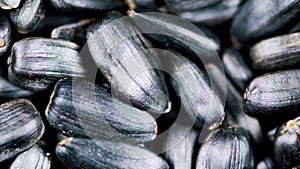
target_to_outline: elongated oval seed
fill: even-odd
[[[296,167],[300,165],[300,145],[299,147],[300,139],[300,117],[297,117],[296,119],[290,120],[281,126],[276,130],[274,145],[274,148],[275,162],[278,167],[282,169],[288,169]]]
[[[203,8],[217,3],[221,1],[222,0],[165,0],[167,6],[171,12],[184,11],[189,11]]]
[[[282,35],[284,36],[279,36],[264,40],[254,45],[250,50],[250,55],[253,62],[253,67],[258,70],[267,71],[269,71],[289,68],[287,69],[296,68],[300,68],[300,42],[299,44],[300,33],[292,33],[294,34]]]
[[[38,143],[26,151],[19,155],[17,157],[13,162],[10,167],[9,169],[50,169],[51,165],[51,161],[49,156],[47,152],[45,150],[41,143]]]
[[[50,1],[52,5],[53,6],[58,9],[65,12],[73,13],[73,14],[79,11],[84,13],[89,12],[100,12],[107,11],[111,10],[115,8],[122,7],[124,4],[125,3],[121,0],[100,0],[102,1],[96,0],[50,0]]]
[[[8,76],[10,81],[15,84],[23,88],[29,89],[35,91],[42,91],[47,89],[57,81],[65,77],[84,77],[85,71],[82,65],[78,50],[79,50],[79,46],[74,43],[68,41],[62,40],[51,39],[41,38],[29,38],[22,40],[15,43],[12,49],[12,53],[9,59],[9,65]]]
[[[247,114],[260,118],[266,118],[270,121],[278,120],[277,124],[279,124],[291,118],[295,118],[298,114],[300,110],[300,72],[299,68],[294,70],[289,70],[276,72],[265,74],[254,79],[250,84],[246,90],[244,96],[244,109]]]
[[[184,57],[180,57],[180,59],[173,59],[171,62],[171,74],[172,78],[171,82],[177,94],[180,98],[184,108],[192,120],[195,120],[195,124],[200,128],[204,126],[208,128],[212,129],[220,125],[225,115],[224,112],[224,108],[220,100],[216,94],[210,86],[208,81],[201,70],[193,63]]]
[[[112,169],[110,168],[118,169],[135,169],[139,168],[144,169],[169,169],[168,165],[163,159],[149,151],[143,148],[136,146],[119,142],[112,142],[104,140],[96,140],[73,138],[67,138],[59,143],[56,148],[56,154],[60,161],[64,163],[67,168],[74,169]]]
[[[3,161],[19,154],[34,145],[42,136],[44,132],[44,125],[37,111],[30,101],[21,99],[8,102],[0,105],[0,136],[1,134],[0,141],[0,161]]]
[[[202,23],[207,25],[214,26],[222,23],[234,17],[240,8],[240,4],[242,3],[242,0],[224,0],[220,2],[208,7],[199,9],[192,11],[175,12],[177,13],[175,14],[191,22],[196,23]]]
[[[234,168],[245,169],[250,169],[254,168],[254,161],[253,154],[248,135],[244,131],[236,128],[225,129],[221,128],[214,131],[211,136],[208,137],[206,141],[202,145],[198,154],[197,160],[196,169],[210,169],[217,168],[230,169]]]
[[[83,19],[76,23],[73,23],[60,26],[54,29],[51,34],[51,38],[60,39],[70,40],[70,41],[74,42],[79,45],[83,46],[86,42],[86,35],[88,26],[89,26],[96,20],[94,19]]]
[[[0,6],[2,9],[9,10],[14,8],[18,8],[19,4],[20,4],[21,0],[1,0],[0,2]]]
[[[240,90],[240,91],[244,91],[249,82],[252,80],[253,76],[253,74],[250,68],[248,67],[243,59],[243,57],[238,51],[233,48],[226,48],[223,54],[222,61],[224,68],[224,69],[226,73],[233,82]]]
[[[259,0],[251,0],[246,2],[245,2],[242,8],[233,21],[230,32],[231,32],[232,36],[234,42],[244,43],[248,43],[250,42],[271,34],[283,27],[286,24],[293,18],[297,16],[297,12],[299,12],[300,8],[299,4],[300,0],[288,0],[290,1],[282,0],[267,0],[263,1]]]
[[[110,92],[110,90],[100,86],[96,86],[91,83],[65,79],[60,81],[56,85],[46,112],[47,119],[51,126],[57,129],[57,130],[70,136],[88,136],[92,138],[105,138],[117,141],[135,142],[139,143],[153,140],[156,136],[157,128],[155,119],[146,112],[140,110],[114,99]]]
[[[12,39],[11,34],[11,27],[10,23],[6,17],[4,16],[3,15],[0,19],[0,56],[3,56],[8,50],[11,44]]]
[[[35,30],[40,22],[45,16],[44,17],[45,10],[42,3],[42,0],[31,0],[29,1],[25,1],[21,7],[15,10],[12,10],[10,14],[10,17],[12,21],[17,29],[19,33],[25,34],[35,31]]]
[[[167,150],[165,153],[165,158],[173,169],[190,169],[194,166],[193,161],[197,154],[196,150],[198,139],[199,133],[196,129],[189,127],[192,125],[188,124],[179,124],[171,128],[165,143],[165,149]]]
[[[110,84],[118,97],[125,102],[130,102],[135,106],[141,109],[160,114],[164,113],[167,108],[169,99],[165,84],[158,72],[154,70],[155,66],[152,61],[154,57],[148,53],[147,49],[143,48],[143,43],[140,36],[136,36],[139,34],[130,18],[127,17],[121,18],[123,16],[121,13],[113,11],[108,14],[103,20],[91,26],[88,32],[88,47],[95,62]]]

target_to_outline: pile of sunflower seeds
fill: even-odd
[[[300,24],[298,18],[300,11],[300,0],[122,0],[0,0],[0,9],[0,169],[21,169],[104,169],[213,169],[217,168],[254,169],[283,169],[300,168]]]

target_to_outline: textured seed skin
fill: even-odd
[[[85,70],[82,66],[81,59],[78,52],[79,46],[74,43],[68,41],[62,40],[51,39],[43,38],[28,38],[23,40],[22,40],[15,43],[12,49],[12,53],[10,57],[9,68],[8,72],[9,80],[14,84],[19,86],[23,88],[29,89],[33,91],[42,91],[47,89],[57,81],[65,77],[84,77]]]
[[[130,18],[123,19],[116,21],[114,21],[124,16],[118,12],[113,11],[106,16],[103,20],[91,26],[88,32],[88,47],[93,58],[96,64],[111,85],[116,95],[125,102],[130,102],[135,106],[141,109],[160,114],[165,113],[169,101],[168,94],[164,80],[160,74],[160,73],[153,69],[154,67],[153,55],[143,47],[142,37],[137,36],[137,30]]]
[[[0,162],[13,157],[19,154],[32,146],[41,138],[43,134],[45,129],[42,120],[39,115],[39,114],[30,101],[21,99],[5,103],[0,106],[0,135],[1,133],[0,142]]]
[[[44,15],[45,11],[42,2],[42,0],[32,0],[30,1],[25,1],[21,7],[15,10],[14,10],[10,13],[10,17],[12,21],[17,29],[19,33],[25,34],[35,31],[35,30],[40,22],[45,16]]]
[[[165,153],[165,158],[173,169],[191,169],[193,166],[193,161],[192,161],[197,152],[196,151],[196,146],[198,139],[199,133],[198,131],[194,129],[190,129],[190,125],[186,124],[180,124],[171,129],[166,140],[165,146],[167,151]]]
[[[275,162],[278,167],[282,169],[286,169],[296,167],[300,165],[300,148],[299,144],[300,128],[300,118],[298,117],[294,119],[287,122],[278,128],[275,135],[274,150],[275,158]]]
[[[199,57],[204,60],[208,60],[216,57],[217,55],[216,51],[220,50],[220,45],[216,42],[206,37],[197,27],[193,27],[188,22],[187,25],[189,26],[183,25],[184,21],[181,19],[173,17],[171,18],[167,16],[161,19],[161,14],[151,12],[139,13],[132,11],[128,15],[133,18],[138,28],[143,32],[152,33],[148,35],[155,40],[163,44],[169,48],[178,52],[186,51],[195,54]],[[154,32],[153,30],[156,30],[160,32]]]
[[[14,8],[18,8],[19,4],[20,4],[21,0],[1,0],[0,2],[0,6],[2,9],[9,10]]]
[[[58,9],[65,12],[76,14],[76,12],[81,12],[85,13],[90,12],[100,12],[112,10],[112,9],[121,7],[125,4],[124,3],[122,0],[100,0],[102,1],[96,0],[50,0],[50,1],[52,5],[53,6]]]
[[[123,141],[140,143],[153,140],[156,136],[156,124],[155,119],[146,112],[140,110],[130,106],[117,100],[112,97],[110,89],[98,86],[95,86],[91,83],[65,79],[59,81],[56,86],[52,95],[50,102],[46,111],[46,116],[49,124],[61,132],[70,136],[88,136],[92,138],[104,138],[116,141]]]
[[[12,42],[10,41],[12,40],[11,37],[11,26],[8,20],[5,16],[2,16],[0,19],[0,56],[3,56],[8,50],[8,49],[10,46]]]
[[[231,126],[238,127],[242,128],[249,133],[255,142],[256,143],[262,143],[263,141],[263,135],[260,124],[259,124],[258,120],[246,114],[243,110],[243,99],[241,95],[236,89],[233,85],[220,70],[219,68],[212,64],[210,64],[206,66],[208,71],[209,71],[211,76],[211,80],[215,83],[217,91],[219,98],[223,98],[226,99],[225,108],[225,119],[223,125],[228,127]],[[224,78],[226,79],[221,80],[219,79]],[[225,82],[226,84],[223,83]]]
[[[197,10],[197,9],[206,7],[217,3],[221,1],[222,0],[165,0],[166,4],[170,11],[176,12],[177,11],[186,11]]]
[[[10,167],[9,169],[50,169],[51,165],[51,160],[49,156],[47,154],[42,145],[38,143],[26,151],[19,155],[17,157],[13,162]]]
[[[253,74],[250,68],[248,67],[243,59],[243,58],[239,52],[233,48],[228,48],[226,49],[225,50],[222,59],[223,66],[226,73],[229,77],[236,85],[240,90],[240,91],[244,91],[246,87],[253,78]]]
[[[240,8],[240,4],[242,3],[242,0],[224,0],[220,2],[208,7],[199,9],[194,11],[192,11],[174,12],[177,13],[175,14],[194,23],[202,23],[211,26],[215,26],[224,22],[232,18],[233,18]]]
[[[112,142],[104,140],[96,140],[73,138],[67,138],[59,143],[56,148],[56,154],[60,161],[61,161],[65,164],[67,168],[74,169],[111,169],[109,168],[122,169],[124,168],[129,169],[134,169],[138,168],[149,169],[169,169],[168,165],[163,159],[149,151],[143,148],[136,146],[119,142]]]
[[[268,0],[264,1],[258,0],[252,0],[246,2],[241,9],[238,15],[234,18],[232,26],[230,31],[232,35],[233,41],[236,41],[240,43],[248,43],[255,40],[260,39],[264,37],[273,33],[281,28],[295,17],[297,12],[299,12],[300,8],[299,4],[299,0],[291,0],[287,1],[283,0]]]
[[[289,70],[276,72],[265,74],[254,79],[250,84],[246,90],[244,96],[244,109],[246,113],[252,116],[259,118],[266,118],[272,121],[278,120],[279,124],[291,118],[295,118],[298,114],[300,109],[299,105],[300,103],[300,69],[295,69],[293,70]]]
[[[207,139],[202,145],[199,151],[197,159],[196,169],[207,169],[220,168],[229,169],[233,168],[244,169],[250,169],[254,168],[254,162],[252,150],[248,136],[244,131],[236,128],[225,129],[221,128],[214,131]]]
[[[16,86],[15,86],[9,82],[9,81],[2,77],[0,77],[0,100],[6,100],[16,98],[26,98],[31,96],[35,93],[34,92],[27,90],[25,90]]]
[[[211,129],[220,125],[224,117],[224,108],[220,100],[216,94],[209,85],[208,81],[201,70],[193,63],[187,59],[183,57],[179,59],[172,60],[170,66],[172,78],[171,81],[173,87],[180,98],[184,108],[187,112],[190,118],[195,121],[196,125],[201,128],[205,125],[207,127]]]
[[[69,40],[81,46],[83,46],[86,42],[87,41],[86,36],[88,26],[89,26],[96,20],[94,19],[86,19],[82,20],[78,21],[80,22],[68,24],[60,26],[54,29],[51,34],[51,38]]]
[[[253,62],[253,67],[258,70],[265,71],[270,71],[282,69],[300,68],[300,42],[299,44],[300,33],[295,33],[291,34],[275,37],[265,40],[264,40],[256,44],[251,48],[250,53],[251,58]]]

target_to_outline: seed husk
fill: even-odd
[[[88,26],[89,26],[97,19],[83,19],[76,23],[73,23],[60,26],[54,29],[51,34],[51,38],[69,40],[81,46],[83,46],[86,42],[87,41],[86,36]]]
[[[87,45],[96,64],[111,85],[114,92],[122,101],[131,103],[135,106],[139,108],[150,112],[159,114],[166,113],[165,110],[167,110],[169,101],[168,94],[164,80],[159,72],[155,70],[154,55],[143,47],[144,43],[136,28],[130,18],[120,18],[124,16],[120,12],[113,11],[106,15],[104,19],[93,25],[89,28],[87,37],[88,37]]]
[[[124,1],[120,0],[100,0],[102,1],[96,0],[50,0],[51,4],[57,9],[68,13],[76,14],[76,13],[80,12],[80,14],[84,13],[88,13],[103,12],[107,11],[124,6]]]
[[[0,6],[2,9],[9,10],[14,8],[18,8],[21,1],[22,0],[1,0],[0,2]]]
[[[215,4],[221,1],[222,0],[165,0],[167,6],[171,12],[184,11],[191,11],[207,7]]]
[[[171,129],[166,140],[165,147],[166,151],[164,156],[165,158],[173,169],[190,169],[194,166],[193,160],[195,156],[196,155],[197,155],[196,149],[198,140],[199,133],[196,129],[192,128],[190,124],[186,123],[187,124],[183,123],[175,126],[171,128]]]
[[[11,32],[11,25],[7,18],[4,16],[3,15],[0,19],[0,56],[2,56],[6,54],[9,49],[10,46],[12,42],[10,41],[12,41]]]
[[[136,146],[120,142],[114,142],[103,140],[96,140],[73,138],[72,137],[64,140],[59,143],[56,148],[56,154],[59,160],[63,162],[67,168],[74,169],[111,169],[109,168],[121,169],[125,168],[128,169],[134,169],[138,168],[149,169],[169,169],[168,165],[163,159],[149,151],[141,147]]]
[[[295,69],[293,70],[288,70],[269,73],[260,76],[255,78],[250,84],[246,90],[244,96],[244,109],[246,113],[252,116],[274,122],[278,125],[283,122],[292,118],[297,117],[300,109],[299,105],[300,101],[300,69]]]
[[[41,144],[43,143],[38,143],[26,151],[19,155],[17,157],[13,162],[10,167],[9,169],[50,169],[51,165],[51,160],[48,153],[45,151],[45,147]]]
[[[261,41],[253,46],[250,51],[250,55],[253,62],[253,67],[258,70],[263,71],[272,71],[281,69],[285,69],[300,68],[300,42],[299,44],[300,33],[295,33],[291,34],[285,35],[275,37]]]
[[[280,168],[282,169],[286,169],[296,167],[300,165],[300,145],[299,147],[300,139],[299,140],[300,132],[300,119],[298,116],[297,118],[290,120],[278,128],[275,135],[274,147],[275,161],[276,165]]]
[[[59,131],[69,136],[99,138],[104,138],[116,141],[131,142],[139,143],[151,141],[156,137],[157,130],[157,126],[154,118],[147,113],[124,103],[114,98],[111,94],[111,90],[102,86],[95,86],[94,84],[84,81],[64,79],[59,81],[56,85],[49,104],[46,111],[46,117],[51,126],[52,126]]]
[[[25,34],[35,31],[39,24],[42,19],[46,17],[44,16],[45,10],[42,3],[42,0],[32,0],[28,1],[25,1],[20,8],[11,11],[10,13],[10,17],[15,26],[19,33]]]
[[[233,48],[226,48],[223,54],[222,61],[224,68],[224,69],[226,73],[232,81],[240,90],[240,91],[244,91],[246,87],[253,78],[253,74],[250,68],[248,67],[243,58],[239,52]]]
[[[221,128],[214,131],[207,139],[202,145],[199,151],[197,159],[196,169],[224,168],[225,169],[237,168],[250,169],[254,168],[254,163],[253,154],[248,135],[244,131],[236,128],[225,129]]]
[[[267,0],[263,1],[259,0],[252,0],[244,3],[244,4],[240,11],[234,19],[231,28],[230,33],[232,34],[232,38],[233,42],[238,43],[250,43],[264,37],[269,36],[277,31],[283,27],[295,17],[297,16],[297,12],[299,12],[300,8],[299,4],[299,0],[292,0],[288,1],[282,0]]]
[[[19,154],[33,146],[36,142],[40,140],[45,130],[44,125],[38,111],[35,108],[30,101],[22,99],[14,100],[0,105],[0,136],[1,134],[0,141],[0,162],[13,157]]]
[[[219,98],[216,94],[214,90],[210,87],[209,82],[202,71],[193,63],[187,59],[181,56],[179,59],[173,59],[170,63],[170,70],[172,78],[171,81],[173,87],[180,98],[184,108],[187,112],[190,118],[195,121],[196,125],[201,128],[205,126],[210,129],[217,127],[220,125],[225,115],[223,106]]]
[[[240,4],[242,3],[242,0],[224,0],[222,1],[217,3],[211,6],[193,11],[191,11],[175,12],[175,14],[191,22],[196,23],[202,23],[211,26],[215,26],[224,22],[232,18],[233,18],[240,8]]]
[[[34,91],[42,91],[46,90],[53,85],[60,79],[67,77],[84,77],[85,71],[82,66],[81,59],[79,55],[79,46],[69,41],[53,39],[41,38],[28,38],[22,40],[15,43],[12,49],[12,53],[10,57],[8,75],[10,81],[14,84],[23,88],[28,89]]]

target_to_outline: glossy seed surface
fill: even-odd
[[[9,59],[9,68],[8,72],[9,80],[14,84],[27,89],[35,91],[42,91],[47,89],[57,81],[65,77],[84,77],[85,71],[82,65],[81,59],[79,55],[79,46],[69,41],[52,39],[42,38],[29,38],[21,40],[15,43],[12,49],[12,53]]]
[[[42,136],[45,130],[44,125],[41,118],[39,114],[35,108],[30,101],[26,100],[18,99],[20,100],[14,100],[0,105],[0,133],[1,137],[0,138],[0,162],[13,157],[19,154],[34,145]]]
[[[70,136],[88,136],[92,138],[104,138],[114,140],[139,143],[153,140],[156,136],[157,128],[155,119],[146,112],[140,110],[121,102],[112,96],[111,90],[100,86],[95,86],[94,84],[86,82],[65,79],[58,82],[55,88],[46,112],[47,119],[50,124],[59,131]]]
[[[112,142],[104,140],[95,140],[85,139],[71,138],[67,138],[59,143],[56,148],[56,155],[58,156],[59,160],[63,162],[67,168],[74,169],[111,169],[109,168],[122,169],[124,168],[129,169],[134,169],[138,168],[149,169],[169,169],[168,164],[160,157],[145,149],[141,147],[123,143],[119,142]]]
[[[253,62],[253,67],[258,70],[265,71],[272,71],[276,70],[290,68],[288,69],[295,68],[300,68],[300,42],[299,44],[300,33],[293,33],[295,34],[291,34],[280,36],[279,36],[264,40],[260,42],[259,42],[252,47],[250,51],[250,55]]]

